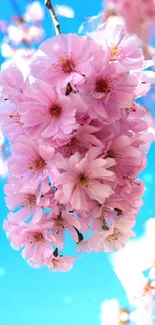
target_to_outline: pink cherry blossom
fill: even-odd
[[[20,207],[17,212],[15,212],[11,216],[11,220],[14,222],[22,223],[24,221],[30,218],[32,218],[32,222],[34,223],[38,222],[41,218],[43,214],[43,208],[50,206],[50,200],[52,194],[53,196],[53,191],[47,183],[46,186],[43,183],[36,187],[32,189],[32,188],[23,189],[24,185],[23,179],[19,179],[11,177],[11,179],[8,179],[7,183],[5,186],[5,194],[7,195],[5,199],[7,207],[11,210],[15,210]]]
[[[120,118],[121,110],[123,108],[131,107],[133,99],[133,93],[135,89],[137,84],[137,80],[134,76],[130,75],[126,72],[120,73],[117,72],[114,64],[110,64],[109,60],[105,59],[105,60],[99,57],[94,64],[94,68],[92,74],[90,74],[85,85],[86,101],[89,106],[89,114],[91,118],[102,120],[108,121],[112,122],[113,121]]]
[[[128,187],[128,190],[124,190],[120,188],[121,192],[121,195],[125,202],[131,202],[132,199],[133,208],[134,206],[136,209],[136,201],[138,201],[138,206],[140,202],[140,207],[142,204],[142,203],[141,199],[144,193],[144,191],[145,187],[143,182],[139,179],[133,180],[129,178],[128,181],[129,182],[130,180],[130,187]]]
[[[29,138],[22,136],[15,140],[17,141],[12,143],[13,156],[9,158],[8,164],[11,175],[15,177],[22,177],[26,182],[26,186],[30,187],[31,186],[33,187],[39,184],[40,180],[44,180],[46,178],[50,175],[53,178],[55,174],[54,161],[54,150],[51,146],[36,142]]]
[[[42,227],[41,226],[36,224],[32,225],[19,225],[15,223],[9,221],[10,220],[4,222],[4,228],[6,232],[11,244],[14,248],[18,250],[24,246],[22,253],[23,258],[32,266],[35,267],[39,267],[44,264],[45,259],[50,255],[48,254],[52,254],[53,250],[51,244],[55,243],[54,242],[54,237],[46,231],[46,228]]]
[[[87,211],[89,208],[88,201],[88,197],[96,200],[100,203],[103,203],[105,200],[112,192],[111,186],[105,182],[110,181],[114,182],[115,178],[114,173],[107,169],[116,164],[114,159],[104,159],[99,157],[100,153],[100,150],[96,148],[90,148],[88,152],[82,160],[81,155],[77,152],[69,158],[64,161],[60,162],[60,167],[65,171],[57,178],[56,183],[58,186],[62,185],[62,189],[58,189],[56,196],[61,199],[61,194],[63,190],[64,199],[62,199],[65,203],[69,201],[72,205],[73,209],[80,209],[84,206]]]
[[[23,124],[21,121],[21,114],[19,113],[18,106],[17,104],[13,103],[8,100],[6,100],[6,102],[0,104],[0,124],[3,134],[9,138],[9,140],[13,140],[17,135],[23,135],[24,133]]]
[[[102,148],[102,142],[95,136],[95,132],[98,132],[100,129],[96,127],[89,125],[85,124],[87,125],[80,125],[78,129],[73,133],[70,135],[66,142],[66,143],[61,146],[58,147],[58,150],[61,154],[62,152],[63,157],[69,157],[77,151],[81,153],[86,153],[88,149],[92,146],[94,146]]]
[[[144,67],[141,71],[132,71],[132,76],[133,74],[136,78],[138,82],[138,85],[135,91],[136,96],[137,98],[140,97],[147,95],[146,94],[150,89],[152,84],[154,84],[155,80],[155,73],[154,71],[144,70],[151,65],[149,65],[149,64],[145,66]],[[153,66],[153,63],[152,64]]]
[[[132,138],[127,137],[129,136],[122,135],[120,136],[115,138],[108,143],[107,148],[107,153],[105,154],[107,157],[114,158],[116,162],[126,166],[137,166],[141,164],[141,155],[140,151],[133,146],[132,145]]]
[[[52,87],[46,83],[40,80],[36,80],[35,83],[30,84],[31,90],[30,96],[30,100],[19,105],[19,110],[22,114],[21,121],[29,134],[36,137],[40,136],[43,138],[52,139],[54,140],[59,138],[63,139],[65,135],[70,134],[73,130],[77,129],[77,124],[75,119],[76,111],[76,106],[78,106],[78,97],[75,96],[74,100],[72,100],[67,96],[60,94]],[[25,90],[27,97],[29,96],[29,90],[27,91]]]
[[[126,34],[126,29],[122,18],[118,17],[101,26],[95,33],[84,36],[79,36],[75,34],[61,35],[46,40],[34,56],[34,49],[23,52],[14,58],[0,74],[1,103],[0,124],[3,133],[10,140],[11,154],[7,163],[9,175],[4,188],[6,204],[9,210],[7,218],[4,222],[4,229],[13,248],[18,250],[23,248],[22,255],[32,267],[46,266],[49,270],[54,271],[66,272],[70,271],[77,257],[71,256],[65,256],[66,242],[69,236],[78,252],[111,252],[121,249],[135,234],[132,230],[136,223],[136,217],[143,203],[144,184],[138,177],[147,164],[147,153],[155,137],[154,122],[148,114],[146,108],[139,104],[139,98],[145,96],[155,82],[155,73],[149,69],[154,65],[152,60],[144,61],[143,53],[139,46],[137,39]],[[26,13],[25,20],[16,18],[12,24],[13,29],[20,33],[6,40],[13,51],[19,53],[17,49],[20,44],[28,46],[38,37],[41,30],[40,19],[34,9],[37,4],[31,4]],[[113,8],[116,15],[120,15],[119,8],[121,0],[116,0]],[[140,9],[140,14],[145,15],[146,6]],[[127,5],[123,0],[120,8]],[[4,144],[3,140],[1,150],[3,155]],[[25,54],[25,61],[19,60]],[[19,58],[16,67],[15,61]],[[146,13],[152,19],[151,14]],[[130,7],[129,13],[133,12]],[[131,23],[132,14],[129,18]]]
[[[127,118],[122,117],[118,122],[118,124],[116,120],[116,124],[115,127],[117,127],[119,131],[119,132],[116,133],[123,134],[130,136],[132,134],[136,134],[138,137],[141,133],[145,134],[146,133],[147,135],[148,131],[148,124],[145,122],[144,117],[140,118],[134,118],[134,117],[130,112]]]
[[[128,38],[125,36],[124,27],[122,24],[113,24],[113,20],[108,20],[107,24],[105,24],[95,32],[89,35],[97,42],[97,44],[101,45],[104,51],[109,50],[110,52],[110,60],[117,63],[120,62],[121,66],[128,70],[131,68],[133,69],[142,68],[143,62],[143,54],[142,50],[138,47],[138,41],[139,40],[134,37],[128,37]]]
[[[113,208],[109,208],[106,204],[106,201],[105,204],[102,205],[96,204],[96,206],[90,211],[89,212],[90,217],[91,215],[90,226],[93,231],[107,230],[110,227],[107,225],[111,224],[112,221],[115,216],[117,216],[117,212]]]
[[[86,240],[86,242],[78,244],[78,251],[81,251],[81,248],[85,250],[85,248],[87,252],[92,251],[100,252],[103,251],[108,252],[112,252],[118,249],[120,249],[124,247],[124,246],[130,238],[135,236],[135,234],[131,229],[134,225],[135,221],[131,221],[131,219],[127,217],[123,217],[125,218],[119,218],[115,223],[114,221],[110,227],[109,225],[109,229],[108,229],[103,232],[94,232],[94,233],[90,238]]]
[[[38,220],[41,218],[42,214],[42,209],[40,205],[37,205],[37,199],[36,194],[32,192],[32,190],[24,193],[20,193],[12,195],[9,195],[6,199],[6,203],[9,209],[12,210],[16,209],[17,207],[21,206],[21,208],[18,212],[14,213],[14,218],[13,216],[12,221],[13,219],[19,222],[27,219],[33,215],[34,220]]]
[[[144,186],[142,182],[139,179],[135,178],[136,179],[132,178],[128,179],[128,184],[131,186],[127,188],[127,192],[124,198],[124,192],[126,191],[126,187],[124,186],[120,187],[119,185],[115,190],[115,193],[110,196],[106,201],[104,207],[103,205],[103,209],[107,208],[111,211],[113,211],[117,212],[117,215],[122,216],[128,215],[131,219],[135,218],[139,209],[143,203],[142,198],[141,200],[143,193],[144,195]],[[113,215],[113,219],[115,219],[114,217]],[[132,195],[129,194],[131,193]]]
[[[67,272],[71,270],[73,266],[74,261],[75,263],[76,258],[71,256],[59,256],[61,255],[56,256],[53,254],[47,259],[46,260],[46,266],[47,266],[49,270],[57,272],[58,271],[63,272]]]
[[[145,43],[148,42],[151,31],[151,23],[153,22],[155,15],[155,6],[153,0],[146,1],[140,0],[136,1],[136,2],[132,0],[112,0],[116,7],[116,11],[124,18],[127,30],[128,33],[133,34],[137,34],[140,39],[142,39]]]
[[[134,167],[136,170],[136,175],[138,170],[140,172],[142,168],[145,164],[145,158],[141,151],[133,145],[132,146],[132,142],[134,139],[132,140],[132,137],[124,136],[126,135],[122,135],[120,136],[115,138],[109,141],[105,154],[102,156],[105,157],[114,158],[116,162],[115,166],[113,167],[113,171],[114,171],[118,178],[118,182],[121,186],[124,185],[127,174],[128,175],[130,179],[133,174],[134,176]]]
[[[98,236],[97,251],[99,248],[99,251],[114,251],[114,250],[122,248],[130,238],[135,236],[135,233],[131,230],[133,227],[135,223],[135,221],[131,222],[131,219],[126,217],[125,217],[117,220],[110,228],[110,229],[104,232],[104,236],[103,237],[101,233],[99,237]]]
[[[4,98],[9,99],[14,102],[16,103],[24,100],[23,90],[24,80],[23,76],[21,72],[18,68],[14,67],[10,67],[1,72],[0,77],[0,86],[2,89]]]
[[[42,221],[45,225],[49,224],[49,231],[51,232],[55,239],[55,246],[60,249],[62,250],[64,247],[65,241],[64,232],[67,230],[72,238],[77,244],[78,240],[78,230],[85,232],[85,229],[83,228],[79,218],[78,219],[74,217],[73,213],[68,212],[62,209],[58,214],[56,214],[52,212],[52,214],[44,214],[43,219],[42,217],[41,223],[42,225]]]
[[[131,107],[127,107],[122,109],[122,113],[121,111],[123,117],[127,117],[132,118],[135,120],[135,116],[137,118],[145,117],[144,116],[146,113],[145,108],[137,103],[137,101],[136,103],[134,99],[131,105]]]
[[[70,34],[66,35],[59,35],[47,40],[40,46],[40,50],[46,55],[40,57],[36,57],[36,59],[31,65],[31,73],[38,78],[44,80],[52,85],[56,85],[65,87],[69,82],[72,86],[79,84],[84,83],[85,79],[91,69],[91,62],[93,59],[93,54],[100,48],[92,40],[84,36],[81,37],[75,34]]]

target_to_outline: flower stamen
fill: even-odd
[[[35,205],[36,199],[35,195],[28,194],[25,198],[25,201],[22,207],[22,208],[25,207],[29,207],[33,206],[34,203]]]
[[[88,188],[89,184],[89,181],[88,176],[83,173],[82,173],[78,176],[79,184],[86,188]]]
[[[35,232],[31,238],[30,243],[31,244],[39,243],[44,241],[44,237],[43,237],[42,233],[40,233],[36,232],[36,234]]]
[[[31,162],[28,168],[31,170],[41,170],[46,164],[44,160],[40,157],[40,158],[37,159]]]
[[[62,110],[60,106],[55,104],[56,105],[52,105],[50,108],[50,112],[53,117],[59,117],[61,113]]]
[[[97,93],[109,93],[110,91],[110,90],[107,80],[103,79],[99,79],[101,80],[96,81],[95,90]]]
[[[113,234],[110,235],[106,237],[105,241],[109,242],[118,241],[118,240],[122,235],[122,233],[116,228],[114,228]]]
[[[61,57],[60,60],[61,67],[64,73],[69,74],[74,71],[75,64],[74,63],[72,58],[67,58]]]

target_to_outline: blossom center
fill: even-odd
[[[117,46],[114,46],[111,51],[111,58],[114,59],[112,58],[116,57],[117,51]]]
[[[32,170],[41,170],[46,164],[44,160],[40,157],[37,159],[36,159],[31,163],[30,164],[29,169]]]
[[[112,158],[116,158],[116,155],[114,151],[113,150],[109,150],[107,154],[108,157]]]
[[[86,175],[83,173],[81,173],[78,178],[79,178],[79,181],[80,185],[81,185],[86,188],[88,188],[89,184],[89,180],[87,176],[88,175]]]
[[[55,104],[56,105],[52,105],[50,108],[50,112],[53,117],[59,117],[61,113],[62,110],[60,106]]]
[[[111,54],[110,59],[113,61],[117,60],[118,56],[121,54],[121,50],[117,47],[119,46],[114,46],[111,51]]]
[[[42,233],[41,233],[35,232],[37,233],[34,233],[30,241],[31,244],[42,242],[44,241],[44,237],[43,237]]]
[[[77,144],[77,140],[74,136],[68,143],[67,145],[70,147],[75,146]]]
[[[36,200],[36,199],[35,195],[28,194],[30,195],[27,195],[25,199],[25,204],[24,202],[23,207],[33,206],[31,205],[35,204]]]
[[[116,150],[110,149],[107,154],[108,157],[111,158],[115,158],[113,159],[118,160],[122,159],[122,155],[120,151],[118,150]]]
[[[61,67],[64,73],[69,74],[74,71],[75,64],[74,63],[72,58],[67,58],[61,57],[60,60]]]
[[[43,159],[38,159],[37,161],[37,158],[34,162],[35,167],[36,169],[40,169],[44,167],[45,163]]]
[[[106,93],[110,92],[110,90],[107,80],[103,79],[99,79],[101,80],[96,81],[95,90],[97,93]]]
[[[109,242],[118,241],[119,239],[122,235],[122,233],[116,228],[114,228],[113,234],[112,234],[108,236],[107,235],[106,241]]]

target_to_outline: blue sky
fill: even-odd
[[[56,273],[52,273],[43,268],[38,270],[30,268],[21,257],[19,252],[13,251],[8,242],[3,231],[2,226],[3,220],[7,214],[7,210],[5,206],[3,189],[4,181],[0,181],[0,186],[0,285],[0,325],[60,325],[64,324],[71,325],[82,325],[86,324],[93,325],[99,325],[100,304],[103,300],[113,298],[119,298],[121,303],[126,306],[127,302],[124,291],[109,262],[106,254],[92,254],[85,256],[77,261],[72,271],[66,274]],[[155,215],[154,194],[155,178],[154,169],[155,167],[154,162],[155,146],[153,145],[148,156],[148,166],[141,176],[146,182],[147,187],[144,197],[144,205],[138,216],[136,230],[138,236],[143,232],[143,225],[145,220]],[[76,32],[84,17],[98,14],[101,8],[101,1],[97,0],[93,1],[89,0],[76,1],[71,0],[57,1],[54,4],[66,4],[73,7],[77,18],[72,20],[60,18],[61,31],[65,33],[72,32]],[[0,19],[9,19],[10,15],[15,15],[9,0],[5,0],[5,5],[1,6],[0,13]],[[47,13],[44,25],[46,29],[46,35],[49,37],[53,35],[54,31],[49,14]],[[18,0],[22,12],[26,2],[25,0]],[[67,250],[72,253],[72,249],[69,241]],[[153,105],[149,109],[153,109]]]

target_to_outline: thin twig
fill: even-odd
[[[57,35],[59,35],[61,33],[60,30],[60,25],[55,13],[54,9],[52,5],[51,0],[45,0],[45,5],[48,9],[50,13],[54,26],[56,34]]]
[[[21,22],[24,22],[24,20],[21,13],[20,9],[16,0],[10,0],[13,8],[18,18]]]
[[[17,22],[20,22],[18,23],[24,24],[25,22],[25,21],[21,13],[20,9],[16,0],[10,0],[13,8],[17,16]],[[31,45],[25,40],[23,39],[22,41],[25,46],[30,49],[31,49]]]

